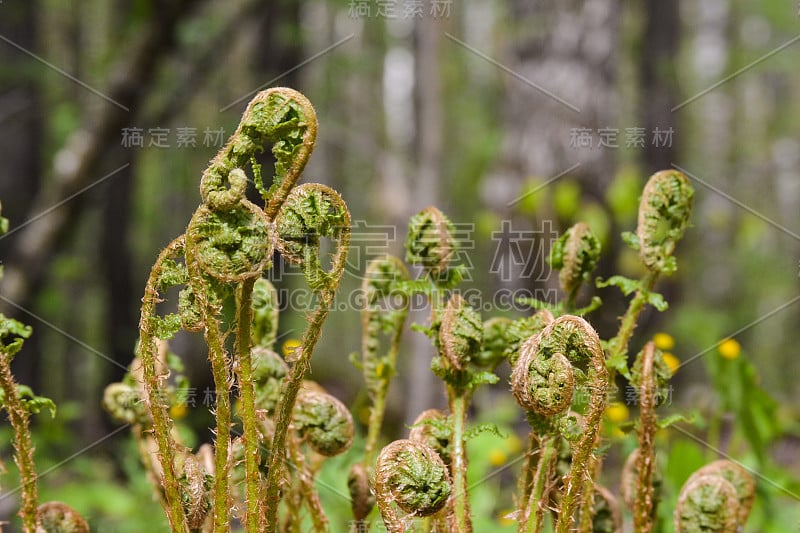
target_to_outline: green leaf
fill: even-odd
[[[627,364],[627,358],[625,354],[617,354],[613,356],[606,359],[606,365],[609,370],[614,370],[628,379],[630,379],[629,371]]]
[[[572,314],[582,317],[587,314],[601,307],[603,302],[599,296],[593,296],[590,302],[587,306],[575,310]]]
[[[175,313],[171,313],[164,316],[165,317],[154,316],[150,318],[154,335],[159,338],[165,340],[172,338],[177,331],[181,329],[181,318],[179,314]]]
[[[615,275],[604,281],[600,277],[596,281],[596,286],[599,288],[603,288],[611,286],[615,286],[619,288],[626,297],[642,287],[641,286],[641,282],[621,275]]]
[[[667,428],[675,424],[684,422],[693,425],[695,425],[697,421],[697,417],[693,414],[688,416],[688,417],[681,414],[673,414],[658,420],[656,424],[661,429]]]
[[[624,243],[634,250],[638,252],[640,247],[639,242],[637,235],[635,233],[626,231],[621,234],[622,239]]]
[[[504,439],[508,438],[508,435],[501,432],[496,424],[490,423],[481,423],[467,429],[464,433],[464,439],[469,440],[474,438],[483,433],[489,433]]]
[[[651,305],[661,312],[667,310],[668,304],[661,294],[659,293],[648,291],[642,291],[645,296],[647,303]]]

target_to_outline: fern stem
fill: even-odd
[[[258,445],[254,382],[252,371],[251,344],[252,302],[252,294],[255,278],[249,278],[241,283],[238,293],[237,324],[237,365],[239,380],[243,429],[243,437],[245,449],[245,466],[246,498],[245,530],[249,533],[257,533],[261,530],[259,522],[260,514],[260,500],[259,496],[260,476],[258,469],[259,458]]]
[[[639,317],[647,301],[647,293],[652,290],[657,280],[659,273],[651,270],[641,282],[641,287],[630,301],[628,308],[621,321],[617,335],[610,342],[610,359],[614,360],[618,357],[623,356],[627,353],[628,344],[635,328]],[[613,382],[615,375],[612,369],[609,373],[610,384]]]
[[[14,434],[15,461],[19,469],[21,482],[22,504],[18,514],[22,518],[24,530],[28,533],[33,533],[36,529],[36,513],[38,504],[37,481],[37,475],[35,469],[33,455],[34,450],[30,436],[29,417],[20,400],[10,367],[10,355],[0,351],[0,386],[4,394],[4,402]]]
[[[229,368],[218,320],[213,317],[211,310],[204,306],[206,329],[205,334],[215,387],[216,436],[214,457],[215,467],[213,505],[214,513],[214,533],[224,533],[229,531],[229,504],[228,481],[231,413],[230,396],[230,377]]]
[[[544,523],[544,511],[547,507],[547,494],[548,484],[552,477],[558,457],[558,436],[548,435],[541,439],[538,462],[533,477],[528,502],[525,509],[525,520],[520,522],[519,533],[538,533],[542,531]]]
[[[468,533],[472,531],[467,483],[467,458],[465,442],[466,411],[467,405],[467,394],[449,387],[450,407],[453,419],[453,442],[452,465],[453,487],[453,530],[463,533]]]
[[[655,348],[654,343],[648,342],[642,353],[643,357],[639,395],[640,409],[640,421],[637,435],[639,443],[639,452],[636,465],[637,475],[637,491],[634,509],[634,527],[637,532],[648,533],[653,529],[652,517],[655,504],[653,481],[655,465],[655,445],[654,438],[656,430],[656,380],[654,364]]]
[[[153,429],[158,446],[163,475],[164,500],[169,521],[173,531],[182,532],[188,531],[188,527],[181,503],[180,488],[174,468],[175,444],[171,436],[171,423],[166,406],[162,400],[160,385],[161,378],[156,367],[156,339],[152,330],[152,319],[155,315],[157,302],[160,301],[157,286],[164,260],[180,252],[185,246],[185,238],[181,236],[172,241],[160,254],[151,270],[142,301],[140,324],[140,355],[142,364],[144,387],[153,424]]]
[[[303,380],[310,364],[311,355],[318,340],[323,322],[327,318],[332,301],[332,297],[323,297],[319,307],[308,317],[308,325],[303,338],[300,357],[293,365],[286,379],[280,401],[276,410],[275,421],[275,431],[272,442],[265,501],[266,532],[273,533],[277,530],[278,518],[278,508],[280,500],[279,489],[281,474],[286,453],[286,438],[296,398]]]

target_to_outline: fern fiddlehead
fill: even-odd
[[[275,220],[279,249],[289,261],[299,264],[307,283],[318,297],[318,304],[308,317],[300,348],[293,354],[291,370],[284,383],[284,388],[275,414],[275,431],[272,443],[265,501],[265,515],[267,531],[275,531],[280,496],[278,491],[280,475],[285,458],[286,436],[299,389],[309,367],[311,355],[319,337],[322,324],[327,317],[345,266],[350,236],[350,213],[338,193],[326,186],[317,184],[307,184],[295,188],[289,195]],[[332,256],[330,270],[324,270],[321,256],[321,238],[329,238],[335,242],[336,249]]]
[[[361,286],[364,308],[361,313],[362,322],[361,361],[356,363],[361,369],[371,403],[363,463],[354,465],[350,475],[351,498],[354,514],[359,522],[365,518],[372,506],[374,501],[368,490],[364,491],[363,483],[368,481],[377,453],[377,447],[384,415],[387,392],[394,372],[401,337],[408,311],[408,296],[398,289],[398,284],[409,279],[408,271],[400,259],[394,256],[388,255],[370,261],[367,265]]]
[[[377,504],[389,533],[402,533],[408,530],[404,521],[392,503],[401,511],[412,516],[429,516],[438,512],[445,506],[451,494],[450,476],[447,468],[437,453],[425,444],[410,440],[397,440],[384,447],[377,460],[374,483]]]
[[[568,229],[554,244],[551,250],[550,263],[552,267],[559,270],[559,281],[562,289],[567,295],[566,310],[570,310],[574,307],[574,303],[582,283],[588,281],[591,274],[594,270],[600,257],[601,249],[600,243],[586,223],[579,222]]]

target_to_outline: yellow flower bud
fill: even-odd
[[[663,332],[658,332],[653,337],[653,341],[657,349],[664,351],[670,350],[674,348],[675,342],[672,336],[668,334]]]
[[[725,338],[718,346],[719,353],[723,358],[731,360],[735,359],[740,356],[741,350],[741,346],[737,340],[729,338]]]
[[[495,448],[490,451],[489,456],[489,462],[492,466],[497,467],[504,465],[507,461],[508,457],[506,453],[502,450]]]
[[[680,366],[680,360],[672,353],[667,352],[662,355],[664,361],[669,368],[671,373],[673,376]]]
[[[605,413],[608,420],[614,423],[621,423],[625,421],[629,418],[629,411],[628,407],[624,404],[620,402],[612,402],[607,406]]]

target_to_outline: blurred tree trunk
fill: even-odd
[[[100,261],[103,277],[106,312],[105,319],[105,336],[108,343],[109,351],[107,355],[124,366],[132,357],[138,333],[137,325],[138,295],[139,290],[133,281],[132,267],[133,261],[129,237],[131,224],[134,174],[134,150],[118,149],[114,151],[119,166],[129,164],[114,179],[113,186],[107,186],[103,192],[102,209],[102,218],[104,222],[100,239]],[[124,369],[115,365],[104,365],[108,367],[107,382],[121,381],[125,373]]]
[[[506,59],[508,68],[531,83],[509,77],[505,111],[506,121],[502,167],[507,178],[520,180],[532,175],[547,179],[555,176],[578,163],[582,165],[569,175],[579,178],[589,190],[599,193],[611,179],[615,160],[613,148],[596,148],[597,129],[617,126],[616,76],[615,61],[618,47],[620,6],[618,0],[590,0],[585,2],[572,0],[546,0],[539,2],[510,0],[508,17],[509,53]],[[571,139],[574,128],[589,128],[595,136],[595,146],[591,149],[577,149]]]
[[[31,204],[40,187],[41,179],[42,113],[38,79],[31,65],[30,58],[7,42],[0,42],[0,162],[0,199],[3,216],[9,219],[12,230],[22,224],[30,215]],[[38,48],[37,42],[38,31],[35,14],[39,2],[29,1],[10,3],[2,6],[3,15],[0,19],[0,34],[24,49],[34,51]],[[15,360],[14,370],[17,378],[23,383],[36,387],[37,359],[33,357],[20,357]],[[12,234],[0,240],[0,262],[6,263],[11,260],[11,251],[18,241],[20,234]],[[39,338],[35,336],[26,343],[27,352],[34,352]]]
[[[430,16],[423,16],[417,19],[415,30],[414,62],[415,66],[415,132],[417,161],[416,178],[412,198],[414,213],[429,205],[439,205],[441,177],[443,169],[442,153],[443,135],[443,123],[441,71],[441,41],[444,30],[440,19]],[[407,424],[412,423],[422,410],[445,405],[441,385],[429,368],[434,354],[429,337],[416,333],[412,339],[412,359],[409,378],[405,419]],[[430,322],[425,311],[412,311],[410,321],[421,323]]]
[[[677,99],[679,94],[676,77],[676,65],[680,30],[679,1],[644,0],[645,23],[641,39],[640,76],[641,88],[640,101],[642,125],[650,135],[657,127],[660,131],[676,130],[676,114],[671,110],[679,103]],[[646,142],[644,152],[644,174],[649,175],[656,171],[670,168],[671,164],[677,161],[676,155],[677,147],[674,142],[666,146],[657,146],[651,142]]]
[[[495,204],[502,219],[510,220],[514,230],[542,230],[549,239],[544,221],[557,218],[550,206],[544,205],[536,214],[542,226],[534,229],[529,215],[519,213],[517,200],[532,176],[539,183],[557,185],[559,179],[579,179],[584,196],[600,200],[614,175],[617,149],[625,146],[624,129],[620,128],[617,92],[617,58],[619,49],[621,8],[619,0],[543,0],[539,2],[509,0],[505,34],[509,37],[507,54],[496,59],[516,75],[506,77],[505,123],[500,162],[487,179],[486,190],[503,191]],[[511,272],[513,289],[540,291],[545,288],[547,296],[554,287],[555,275],[544,286],[536,279],[525,279],[518,265],[518,272]],[[601,128],[617,133],[611,146],[599,146]],[[583,147],[574,141],[578,131],[585,131],[591,138],[591,146]],[[617,325],[613,313],[601,326],[611,330]]]
[[[110,86],[104,91],[110,101],[86,110],[81,127],[70,136],[51,167],[52,181],[46,189],[42,189],[31,203],[32,207],[29,211],[35,214],[45,212],[75,193],[75,199],[68,201],[42,218],[20,230],[12,251],[7,254],[6,276],[2,283],[2,295],[21,307],[28,307],[53,259],[58,253],[79,217],[84,198],[79,193],[85,188],[91,186],[107,172],[108,153],[118,147],[121,128],[135,119],[140,104],[149,90],[157,67],[173,46],[176,27],[199,0],[159,0],[151,19],[132,46],[122,49],[122,57],[112,70]],[[126,365],[130,358],[128,353],[121,364]],[[111,179],[120,177],[113,173],[106,176]],[[31,65],[28,57],[25,64]]]

